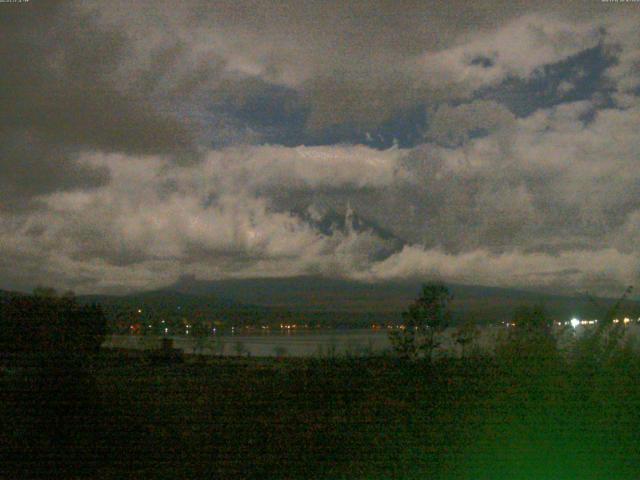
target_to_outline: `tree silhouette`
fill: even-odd
[[[497,355],[505,366],[513,367],[520,366],[530,371],[537,368],[540,372],[559,361],[558,339],[553,330],[553,322],[542,305],[528,306],[524,305],[515,309],[512,318],[512,322],[507,334],[496,347]]]
[[[470,321],[466,321],[459,326],[454,333],[455,340],[457,344],[461,346],[461,356],[463,359],[466,355],[468,347],[477,339],[480,334],[480,330],[479,330],[474,322]]]
[[[49,477],[48,472],[66,472],[71,469],[74,478],[94,474],[96,458],[93,452],[101,434],[96,424],[101,412],[97,389],[91,373],[89,361],[101,345],[105,331],[106,319],[99,305],[81,305],[70,291],[60,297],[53,289],[37,288],[32,295],[14,295],[3,301],[0,316],[0,348],[15,368],[7,394],[7,408],[11,413],[15,435],[10,439],[9,448],[17,452],[27,447],[30,461],[13,463],[5,467],[11,474],[6,478],[26,478],[32,476]]]
[[[59,297],[53,288],[36,288],[33,295],[16,295],[7,300],[3,306],[0,317],[0,341],[3,351],[12,352],[52,354],[67,356],[92,353],[98,350],[104,338],[106,326],[106,318],[100,305],[80,305],[70,291]]]
[[[401,357],[407,359],[415,359],[422,354],[426,359],[430,360],[434,351],[439,345],[436,335],[446,328],[450,321],[451,315],[449,304],[453,297],[445,285],[438,283],[429,283],[422,286],[421,295],[409,305],[406,311],[402,313],[403,324],[400,330],[395,330],[390,333],[390,340],[395,352]]]
[[[602,315],[599,316],[597,327],[590,331],[585,332],[583,336],[578,343],[574,353],[575,360],[584,365],[589,365],[589,368],[596,368],[609,361],[622,344],[625,334],[625,325],[621,318],[614,324],[614,320],[620,313],[621,308],[633,290],[633,286],[628,286],[622,294],[610,308],[606,309],[600,304],[596,298],[591,295],[587,294],[587,297],[593,305],[601,311]]]

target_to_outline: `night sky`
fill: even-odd
[[[162,287],[187,274],[200,279],[310,275],[372,280],[437,277],[451,282],[571,292],[581,290],[614,295],[627,285],[639,282],[640,260],[640,3],[588,1],[288,1],[150,2],[140,1],[65,2],[31,0],[27,3],[0,3],[0,288],[26,290],[42,284],[80,292],[121,292]]]

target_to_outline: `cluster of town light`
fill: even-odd
[[[600,321],[597,319],[585,320],[581,320],[574,317],[569,321],[561,322],[557,322],[557,326],[569,325],[575,329],[579,326],[584,326],[595,325]],[[631,318],[626,317],[622,319],[614,319],[611,321],[615,324],[622,323],[626,325],[634,322]],[[504,322],[506,327],[513,327],[517,325],[515,322]],[[635,322],[636,323],[640,323],[640,316]]]
[[[632,321],[628,318],[626,316],[623,320],[623,323],[626,324],[630,323]],[[614,319],[613,322],[616,323],[620,323],[620,320],[618,319]],[[637,320],[638,323],[640,323],[640,316]]]
[[[581,320],[574,318],[569,322],[565,322],[565,325],[570,324],[573,328],[577,328],[578,326],[585,325],[594,325],[598,323],[598,319],[590,320]],[[622,319],[614,319],[611,321],[615,324],[622,323],[626,325],[632,322],[631,318],[626,317]],[[640,323],[640,316],[636,322],[636,323]]]
[[[590,325],[594,325],[598,323],[598,319],[586,320],[581,320],[574,317],[569,321],[561,322],[557,322],[557,326],[569,325],[575,329],[579,326]],[[289,330],[298,328],[298,324],[284,324],[280,323],[280,329],[285,330]],[[619,319],[613,319],[613,324],[620,324],[618,323],[628,324],[632,322],[631,318],[626,317],[621,320]],[[169,332],[169,328],[164,325],[166,320],[162,320],[160,324],[163,324],[163,331],[166,336]],[[185,334],[190,335],[191,324],[185,324]],[[516,322],[504,322],[507,327],[516,326]],[[375,330],[381,327],[374,324],[370,327]],[[395,327],[392,325],[385,325],[389,330]],[[211,333],[216,334],[217,330],[216,328],[212,328]],[[405,329],[405,325],[401,325],[395,328]],[[231,326],[232,333],[235,333],[235,326]],[[265,326],[262,326],[263,331],[271,327]],[[143,312],[141,308],[136,311],[140,314]],[[640,323],[640,316],[636,321],[636,323]],[[147,328],[151,329],[153,325],[149,324]],[[132,324],[129,329],[134,330],[134,326]],[[307,328],[304,324],[302,328]]]
[[[298,327],[297,324],[280,324],[280,329],[288,330],[295,329]]]

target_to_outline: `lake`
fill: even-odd
[[[183,350],[186,354],[200,353],[206,355],[224,355],[229,356],[243,354],[260,357],[287,356],[299,357],[345,355],[365,355],[371,353],[380,353],[391,348],[386,330],[357,330],[333,330],[307,331],[286,333],[276,332],[253,334],[235,334],[217,335],[201,338],[186,336],[170,336],[174,342],[174,347]],[[150,350],[160,348],[162,336],[108,335],[102,348],[112,348],[142,350]],[[495,344],[496,337],[500,331],[504,331],[504,327],[486,326],[479,329],[480,335],[476,343],[482,348],[489,349]],[[442,344],[441,349],[447,354],[459,354],[460,349],[453,338],[455,328],[449,328],[439,338]]]

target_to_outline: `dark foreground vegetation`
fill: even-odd
[[[494,354],[481,353],[468,344],[465,357],[433,360],[426,353],[437,347],[431,335],[402,336],[400,355],[305,359],[189,358],[183,363],[161,364],[88,348],[72,349],[71,355],[44,349],[5,356],[0,385],[2,463],[0,471],[5,478],[320,478],[603,479],[635,479],[640,469],[640,358],[624,335],[624,327],[605,323],[561,349],[541,309],[531,308],[517,311],[518,327],[508,332]],[[444,321],[447,313],[417,300],[404,316],[407,322]],[[406,346],[414,340],[416,348]]]

